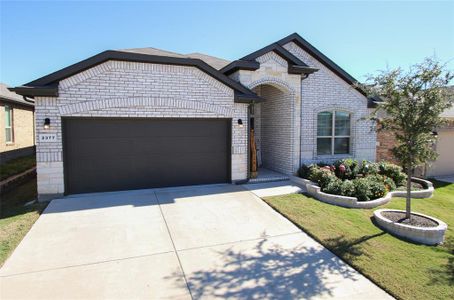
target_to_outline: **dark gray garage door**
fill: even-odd
[[[200,184],[221,183],[230,181],[230,119],[118,119],[84,118],[80,119],[66,118],[63,122],[63,129],[66,194],[161,187]]]

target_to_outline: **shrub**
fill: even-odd
[[[314,165],[307,165],[303,164],[299,169],[298,172],[298,176],[305,179],[309,179],[311,169],[312,168],[310,167]]]
[[[373,200],[374,199],[380,198],[386,195],[387,191],[384,182],[377,181],[373,181],[373,180],[369,182],[369,188],[368,195],[369,199]]]
[[[346,196],[357,197],[358,201],[367,201],[379,198],[385,196],[387,192],[394,190],[397,186],[405,184],[406,176],[401,167],[387,162],[375,163],[363,160],[359,165],[357,160],[349,159],[343,159],[337,161],[332,165],[324,163],[314,164],[308,166],[302,165],[298,173],[300,177],[309,179],[319,185],[322,191],[331,194]],[[362,178],[357,178],[358,174],[362,174]]]
[[[309,179],[314,182],[318,184],[322,189],[322,190],[332,181],[337,179],[335,175],[329,170],[328,169],[320,168],[316,166],[312,166],[314,167],[311,167],[310,172]]]
[[[359,168],[359,173],[365,175],[363,176],[379,174],[379,164],[377,163],[372,162],[364,160],[363,160]]]
[[[344,181],[343,181],[341,186],[341,190],[340,194],[344,196],[347,196],[351,197],[355,196],[355,186],[352,180],[346,180]]]
[[[340,195],[342,190],[342,184],[343,184],[342,180],[341,180],[336,177],[334,175],[332,180],[327,181],[326,186],[325,185],[322,189],[322,191],[327,193],[332,194]]]
[[[394,181],[391,178],[384,176],[384,181],[383,179],[384,184],[387,189],[387,191],[392,191],[396,189],[396,185]]]
[[[358,174],[359,170],[358,162],[357,160],[349,159],[342,159],[335,162],[334,163],[335,169],[335,173],[337,177],[344,180],[347,179],[355,179]]]
[[[379,174],[383,175],[392,179],[394,182],[396,186],[404,186],[407,179],[407,175],[403,172],[401,167],[397,165],[390,163],[386,162],[382,162],[380,163],[379,164]]]
[[[369,180],[366,178],[361,178],[353,180],[353,182],[355,190],[355,195],[353,196],[357,197],[358,201],[368,201],[370,200],[369,195]]]

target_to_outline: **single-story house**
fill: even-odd
[[[33,101],[8,90],[7,85],[3,83],[0,83],[0,155],[0,165],[11,159],[26,155],[34,154],[34,146],[35,142],[34,137],[34,103]]]
[[[199,53],[181,54],[150,48],[106,51],[51,74],[12,89],[15,93],[34,98],[36,104],[37,156],[38,190],[40,200],[65,194],[228,182],[247,182],[251,175],[250,150],[252,128],[260,165],[265,168],[285,174],[294,174],[302,163],[332,160],[349,157],[360,159],[375,160],[376,150],[376,136],[372,122],[363,118],[369,114],[374,104],[356,84],[356,80],[299,35],[295,33],[232,62]]]

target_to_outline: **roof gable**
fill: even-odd
[[[287,50],[277,43],[273,43],[256,51],[238,60],[234,61],[220,70],[222,72],[227,75],[228,75],[238,70],[256,70],[259,68],[259,64],[256,61],[257,58],[269,52],[274,52],[288,62],[288,73],[293,74],[310,74],[318,70],[309,66],[302,61]]]
[[[206,73],[227,86],[233,89],[235,93],[235,102],[245,103],[254,101],[259,102],[263,100],[250,90],[225,75],[212,67],[200,59],[184,57],[176,57],[155,55],[123,51],[118,51],[108,50],[77,63],[21,86],[9,89],[21,95],[28,96],[58,96],[58,82],[69,77],[100,64],[109,60],[127,61],[149,63],[176,65],[189,66],[195,67]]]

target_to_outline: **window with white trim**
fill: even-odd
[[[13,143],[13,110],[11,106],[7,106],[6,104],[5,109],[5,139],[6,143]]]
[[[351,116],[349,112],[332,110],[334,111],[325,111],[318,113],[317,118],[317,155],[324,155],[347,154],[351,153],[350,152]]]

